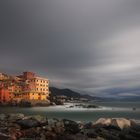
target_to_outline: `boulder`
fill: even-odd
[[[113,135],[107,131],[102,131],[99,133],[99,137],[100,136],[106,139],[107,140],[119,140],[121,139],[117,136]]]
[[[57,119],[48,119],[48,125],[51,127],[56,127],[56,123],[59,122]]]
[[[91,139],[94,140],[105,140],[105,139],[99,136],[97,137],[95,138],[97,139]]]
[[[24,118],[24,114],[18,113],[14,114],[10,114],[8,115],[8,119],[9,121],[13,121],[20,120]]]
[[[58,121],[57,123],[56,121],[56,127],[64,127],[64,123],[62,121]]]
[[[18,140],[34,140],[34,138],[21,138]]]
[[[100,126],[98,127],[106,126],[110,125],[112,120],[111,118],[102,118],[98,119],[95,123],[94,126]]]
[[[48,140],[56,140],[57,135],[53,132],[49,131],[47,131],[45,135],[47,139]]]
[[[133,136],[133,137],[140,138],[140,131],[136,131],[132,129],[130,129],[129,134]]]
[[[85,130],[84,131],[84,135],[86,135],[90,138],[96,138],[98,135],[95,131],[94,129],[87,129]]]
[[[65,127],[65,131],[70,133],[75,134],[79,132],[80,131],[79,126],[79,124],[73,121],[65,119],[63,119],[64,127]]]
[[[0,132],[0,140],[11,140],[12,139],[11,136]]]
[[[2,121],[6,119],[6,115],[4,114],[0,114],[0,121]]]
[[[122,118],[115,118],[111,120],[111,125],[117,127],[121,129],[128,128],[132,127],[131,126],[131,124],[130,120],[129,120]]]
[[[30,118],[31,119],[26,119],[17,121],[17,125],[18,124],[23,128],[30,128],[39,126],[39,122],[37,120]]]
[[[131,128],[135,130],[140,132],[140,121],[136,120],[130,120],[131,122]]]
[[[64,125],[63,121],[60,121],[56,119],[49,119],[48,122],[48,126],[47,124],[46,129],[49,131],[53,131],[58,134],[59,134],[63,133],[65,129],[64,130]]]
[[[131,127],[131,121],[124,118],[112,118],[114,119],[108,118],[101,118],[95,122],[94,126],[100,126],[98,127],[109,126],[110,125],[115,127],[118,128],[122,129]]]
[[[47,123],[47,118],[45,116],[35,115],[30,118],[36,120],[41,124],[47,124],[48,122]]]
[[[62,127],[56,127],[52,129],[54,130],[53,131],[57,134],[64,134],[62,133],[66,130]]]
[[[93,126],[94,125],[93,122],[89,122],[85,124],[84,125],[84,129],[91,129]]]
[[[138,138],[131,136],[133,135],[125,135],[123,138],[123,140],[139,140],[139,137],[136,137]]]
[[[88,108],[99,108],[99,106],[95,105],[88,105],[84,107]]]
[[[61,136],[59,136],[57,140],[87,140],[87,137],[83,135],[78,133],[79,134],[73,135],[75,134],[64,134]]]

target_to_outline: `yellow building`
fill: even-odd
[[[35,77],[35,83],[36,87],[35,91],[41,93],[43,93],[47,95],[48,98],[49,94],[49,80],[45,78],[37,77]]]
[[[23,74],[15,77],[12,77],[12,80],[7,81],[6,83],[9,83],[7,87],[10,93],[13,94],[13,100],[17,101],[18,102],[22,100],[26,100],[43,101],[48,100],[49,96],[49,80],[46,78],[36,76],[34,73],[30,72],[24,72]],[[6,79],[6,80],[10,78],[11,77],[5,74],[1,74],[0,72],[0,78],[2,79]]]
[[[35,100],[47,100],[49,96],[49,80],[46,78],[35,76],[36,75],[30,72],[24,72],[23,75],[23,79],[25,79],[25,82],[23,82],[27,84],[25,85],[23,91],[22,89],[21,95],[18,95],[22,98],[20,99]]]

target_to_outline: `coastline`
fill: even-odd
[[[118,104],[116,101],[115,105],[111,105],[114,103],[108,103],[106,104],[96,103],[95,102],[91,104],[93,105],[97,105],[99,107],[87,108],[76,105],[79,103],[67,103],[63,105],[53,105],[45,107],[45,106],[24,107],[1,107],[0,108],[0,113],[10,114],[11,113],[22,113],[26,115],[35,115],[39,114],[43,116],[47,116],[47,118],[53,118],[64,119],[62,118],[69,119],[75,121],[80,121],[87,122],[91,121],[95,122],[96,121],[100,118],[123,118],[140,120],[140,112],[139,103],[126,103],[121,104],[120,101]],[[137,110],[133,110],[132,107],[135,107],[136,109]],[[84,105],[88,103],[83,103]],[[81,104],[80,102],[79,104]]]
[[[140,120],[131,120],[123,118],[100,118],[95,122],[86,122],[86,123],[79,121],[75,121],[64,119],[60,119],[54,118],[48,119],[47,116],[36,115],[26,116],[24,114],[18,113],[17,114],[13,113],[14,114],[0,114],[0,140],[139,140],[140,136]]]

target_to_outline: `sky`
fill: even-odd
[[[51,86],[54,86],[62,88],[68,88],[85,93],[98,96],[111,97],[140,96],[140,0],[26,0],[22,1],[16,0],[8,1],[10,0],[0,0],[0,72],[3,72],[14,75],[19,74],[24,71],[32,71],[40,75],[50,79]]]

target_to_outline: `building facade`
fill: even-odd
[[[49,80],[47,78],[41,77],[36,76],[35,73],[31,72],[23,72],[23,74],[18,76],[13,77],[6,74],[4,74],[0,73],[0,101],[3,102],[10,102],[11,100],[15,101],[28,100],[47,100],[49,97]],[[5,99],[7,100],[2,100]]]

